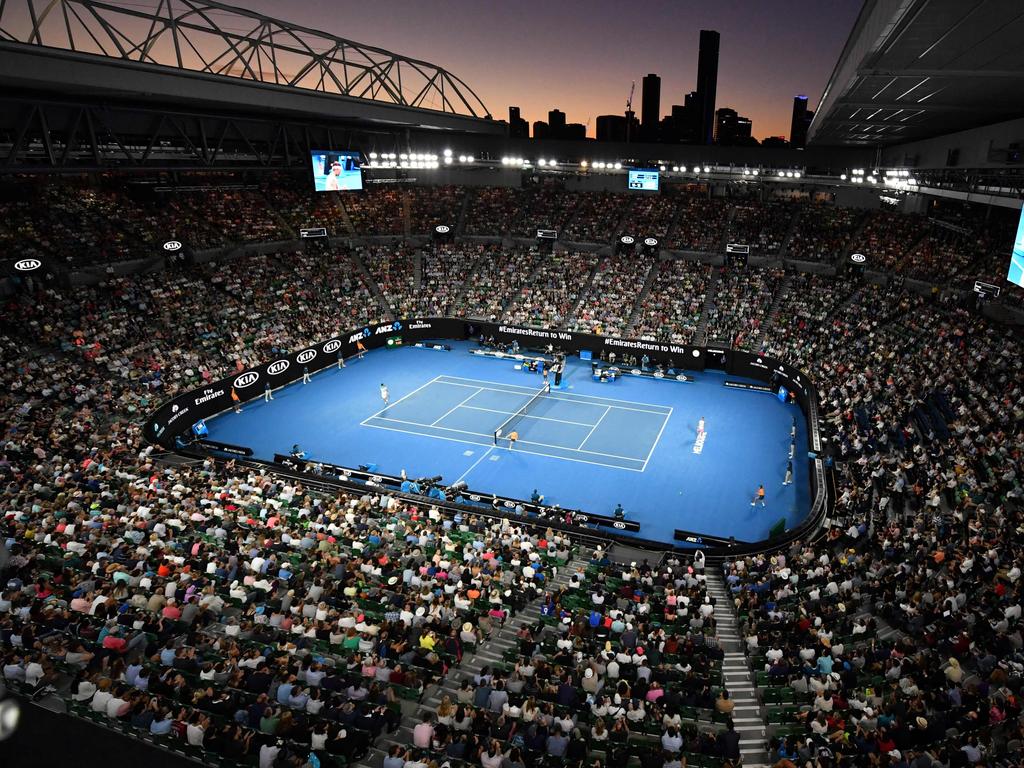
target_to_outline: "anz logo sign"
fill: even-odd
[[[358,341],[368,337],[372,335],[372,333],[368,327],[361,331],[353,334],[349,337],[349,343],[354,343]]]
[[[290,362],[285,359],[281,359],[270,364],[267,368],[267,376],[274,376],[285,372],[290,366]]]
[[[340,348],[342,344],[340,340],[336,339],[332,339],[323,345],[322,350],[325,354],[330,354],[336,352]]]
[[[258,371],[249,371],[239,376],[234,380],[233,385],[235,388],[240,389],[248,387],[255,383],[259,379],[260,375]]]
[[[396,320],[394,323],[381,325],[377,327],[374,333],[377,335],[381,334],[397,332],[402,330],[402,326],[401,322]]]
[[[311,348],[300,352],[296,358],[296,362],[301,365],[309,362],[316,358],[318,354],[317,350]]]

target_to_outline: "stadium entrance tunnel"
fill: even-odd
[[[758,354],[723,347],[683,345],[664,342],[612,338],[597,335],[456,318],[407,318],[351,330],[204,386],[180,394],[159,406],[144,423],[144,437],[153,444],[175,453],[254,461],[248,446],[217,443],[198,437],[194,425],[262,396],[268,387],[273,391],[363,352],[396,345],[423,345],[450,340],[488,339],[510,350],[509,358],[553,351],[593,359],[631,355],[648,357],[651,364],[670,370],[696,372],[715,370],[726,373],[725,386],[770,392],[791,400],[802,409],[808,428],[810,495],[810,512],[800,524],[762,541],[742,543],[693,531],[676,531],[675,540],[684,548],[702,547],[712,552],[738,554],[778,545],[816,531],[835,504],[835,488],[827,455],[829,446],[820,429],[819,396],[810,376],[786,363]],[[459,495],[471,508],[485,505],[496,514],[526,513],[558,526],[583,524],[591,530],[596,525],[611,538],[621,536],[633,546],[641,541],[655,549],[674,546],[672,542],[643,540],[638,526],[587,510],[556,509],[475,489]],[[446,500],[404,492],[399,479],[391,484],[384,475],[338,466],[337,485],[365,489],[368,483],[432,504],[460,506]],[[313,475],[306,462],[289,462],[281,455],[278,462],[261,462],[275,470],[324,482],[324,474]],[[622,367],[622,376],[665,377],[669,374]]]

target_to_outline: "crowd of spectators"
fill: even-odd
[[[440,185],[431,187],[410,186],[405,190],[409,198],[409,230],[412,235],[432,234],[436,226],[443,225],[451,227],[451,232],[455,231],[462,209],[466,188],[453,185]]]
[[[520,210],[511,228],[513,236],[535,238],[538,229],[550,229],[560,232],[571,215],[579,198],[579,194],[567,191],[558,183],[537,183],[523,188],[519,198]]]
[[[569,328],[615,335],[625,333],[635,312],[637,333],[675,342],[692,339],[711,270],[692,262],[604,256],[585,295],[595,255],[463,245],[427,247],[419,254],[399,245],[251,255],[67,289],[50,286],[6,297],[0,322],[0,495],[9,557],[0,591],[0,655],[6,684],[32,692],[52,686],[78,714],[204,756],[275,763],[358,761],[378,736],[399,726],[402,700],[418,700],[425,687],[459,673],[463,657],[533,599],[541,604],[542,626],[523,625],[504,663],[460,677],[459,689],[390,758],[409,768],[460,758],[491,768],[524,768],[542,757],[621,765],[644,744],[653,767],[736,757],[738,736],[723,716],[712,730],[696,728],[697,711],[725,712],[715,613],[701,570],[686,560],[616,569],[604,559],[573,563],[568,539],[518,523],[459,517],[376,493],[328,494],[233,464],[165,465],[141,439],[141,419],[159,400],[335,333],[382,319],[382,309],[357,269],[360,258],[397,312],[451,308],[463,289],[462,314],[554,325],[583,297]],[[838,468],[837,509],[822,537],[763,556],[732,558],[723,567],[775,736],[773,761],[959,767],[1019,754],[1024,639],[1020,630],[1024,455],[1024,357],[1019,334],[943,299],[909,293],[898,279],[878,285],[750,267],[718,270],[707,335],[747,347],[767,331],[766,349],[814,375]],[[208,245],[281,237],[284,227],[252,190],[238,189],[211,203],[212,192],[175,194],[166,208]],[[2,242],[10,248],[51,248],[70,232],[40,230],[45,220],[7,202]],[[132,250],[121,235],[96,218],[71,259],[106,248],[119,259]],[[788,292],[770,329],[763,321],[786,278]],[[913,274],[942,256],[893,263]],[[891,225],[870,222],[865,236],[884,238]],[[651,268],[656,270],[647,300],[635,306]],[[566,586],[554,585],[555,565],[570,572]],[[391,220],[366,211],[359,227]],[[135,221],[152,226],[142,205]]]
[[[403,317],[420,314],[421,299],[426,298],[419,284],[417,265],[421,260],[421,255],[416,247],[403,243],[396,243],[384,245],[371,245],[357,249],[356,254],[362,261],[380,290],[388,307],[395,317]]]
[[[706,298],[707,288],[712,268],[706,264],[680,259],[667,259],[658,264],[658,272],[646,297],[642,300],[636,324],[633,329],[634,335],[647,340],[666,341],[683,344],[703,341],[695,338]]]
[[[535,248],[522,248],[504,249],[495,245],[487,247],[479,259],[475,270],[466,284],[456,310],[460,316],[483,319],[497,320],[502,316],[506,308],[512,305],[514,298],[520,295],[533,274],[549,256],[542,254]]]
[[[669,249],[703,252],[720,252],[724,245],[723,241],[728,213],[728,203],[722,198],[695,195],[682,198],[676,224],[668,238]]]
[[[421,252],[422,287],[420,305],[420,314],[429,316],[442,317],[454,314],[456,300],[472,269],[477,260],[485,257],[489,250],[483,246],[461,243],[457,244],[442,244],[424,248]]]
[[[598,260],[596,254],[588,252],[582,253],[559,251],[542,258],[536,270],[507,305],[503,317],[504,322],[533,325],[540,327],[555,328],[561,327],[582,298]]]
[[[363,192],[344,195],[341,199],[355,234],[367,236],[393,236],[406,234],[407,218],[406,211],[408,190],[394,186],[372,185]]]
[[[832,204],[815,203],[802,206],[785,254],[788,258],[805,261],[835,262],[847,251],[852,237],[861,223],[863,212],[856,209],[840,207]]]
[[[518,196],[521,192],[517,189],[501,187],[476,187],[468,190],[469,200],[464,229],[466,234],[477,235],[504,236],[511,231],[513,223],[518,219],[521,209]]]
[[[762,201],[738,201],[732,204],[732,216],[728,223],[727,234],[727,242],[749,245],[752,255],[771,256],[779,254],[798,207],[796,203],[777,200]]]
[[[745,268],[719,268],[717,272],[714,299],[707,312],[705,339],[726,342],[737,348],[756,348],[759,344],[767,316],[785,277],[785,270],[775,267],[757,267],[749,266]]]
[[[626,334],[649,271],[658,265],[630,254],[616,254],[602,257],[589,289],[567,325],[569,330],[616,337],[621,337]]]
[[[567,224],[562,240],[572,242],[585,242],[608,243],[621,232],[621,224],[627,207],[632,201],[632,196],[626,193],[600,192],[579,193],[574,214]]]
[[[930,227],[925,217],[919,215],[894,213],[889,211],[880,210],[868,212],[855,239],[851,240],[850,251],[866,254],[872,269],[889,272],[897,271],[909,272],[908,266],[913,260],[913,250],[922,240],[931,241],[931,236],[924,238]],[[929,247],[920,252],[925,255],[923,261],[931,261],[934,257]]]

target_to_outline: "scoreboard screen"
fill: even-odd
[[[659,189],[659,181],[660,175],[658,171],[653,169],[630,169],[628,172],[628,189],[642,191],[652,191],[657,192]]]

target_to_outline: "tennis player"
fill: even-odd
[[[759,485],[759,487],[751,503],[752,508],[756,503],[760,502],[761,506],[766,507],[765,500],[766,493],[763,485]]]
[[[697,434],[700,435],[705,432],[705,420],[703,416],[698,420],[697,430]]]
[[[509,449],[512,450],[515,444],[519,438],[518,432],[514,430],[508,434],[509,445]]]
[[[385,383],[380,383],[380,395],[386,407],[389,405],[389,391]]]

